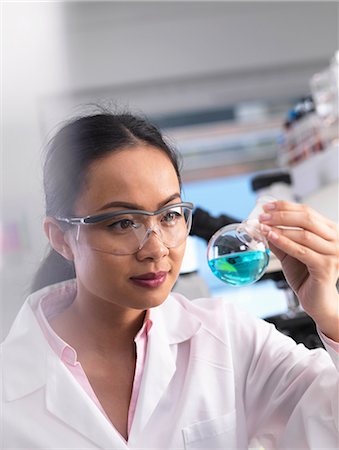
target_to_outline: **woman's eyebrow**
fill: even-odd
[[[115,202],[110,202],[104,205],[100,208],[97,210],[100,211],[115,207],[121,207],[119,208],[129,209],[144,210],[144,208],[140,205],[123,201],[113,201]],[[170,202],[176,199],[181,199],[181,197],[180,193],[175,193],[169,197],[159,204],[158,205],[158,209],[166,205]]]

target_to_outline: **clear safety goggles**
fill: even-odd
[[[133,254],[141,249],[153,233],[157,236],[160,241],[168,248],[173,248],[182,244],[188,235],[191,227],[192,219],[193,204],[189,202],[180,202],[182,203],[171,204],[153,212],[142,210],[125,210],[110,212],[82,217],[56,217],[57,220],[72,225],[78,225],[77,236],[77,240],[86,242],[92,249],[115,255],[126,255]]]

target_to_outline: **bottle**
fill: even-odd
[[[260,230],[258,217],[263,211],[262,206],[266,203],[277,200],[270,196],[263,196],[258,199],[255,207],[246,220],[241,223],[237,223],[225,226],[216,232],[211,238],[208,244],[207,251],[208,264],[214,275],[222,281],[232,286],[244,286],[252,284],[261,278],[264,274],[268,265],[270,252],[267,240]]]

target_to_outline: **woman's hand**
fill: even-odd
[[[265,212],[260,216],[261,228],[268,240],[271,249],[280,261],[287,281],[297,296],[303,308],[313,319],[324,334],[339,343],[339,298],[336,286],[339,273],[339,249],[338,228],[335,223],[325,218],[307,206],[284,201],[277,201],[272,203],[268,203],[263,206]]]

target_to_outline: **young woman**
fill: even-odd
[[[247,449],[252,438],[257,438],[266,449],[338,448],[338,374],[333,363],[338,363],[339,320],[336,284],[338,273],[338,237],[336,225],[305,206],[281,201],[266,205],[261,221],[273,251],[281,261],[285,274],[306,312],[314,319],[327,350],[310,351],[277,332],[274,327],[239,311],[231,305],[217,299],[200,299],[192,302],[170,291],[178,275],[190,226],[193,205],[183,201],[177,158],[156,129],[142,119],[127,115],[100,114],[76,119],[62,128],[50,143],[44,168],[44,184],[46,195],[46,218],[43,226],[53,250],[35,281],[36,289],[47,272],[49,283],[64,279],[75,270],[75,279],[45,287],[33,293],[24,304],[2,348],[2,448],[49,449],[237,449]],[[67,273],[59,274],[61,256]],[[52,263],[58,254],[59,264]]]

